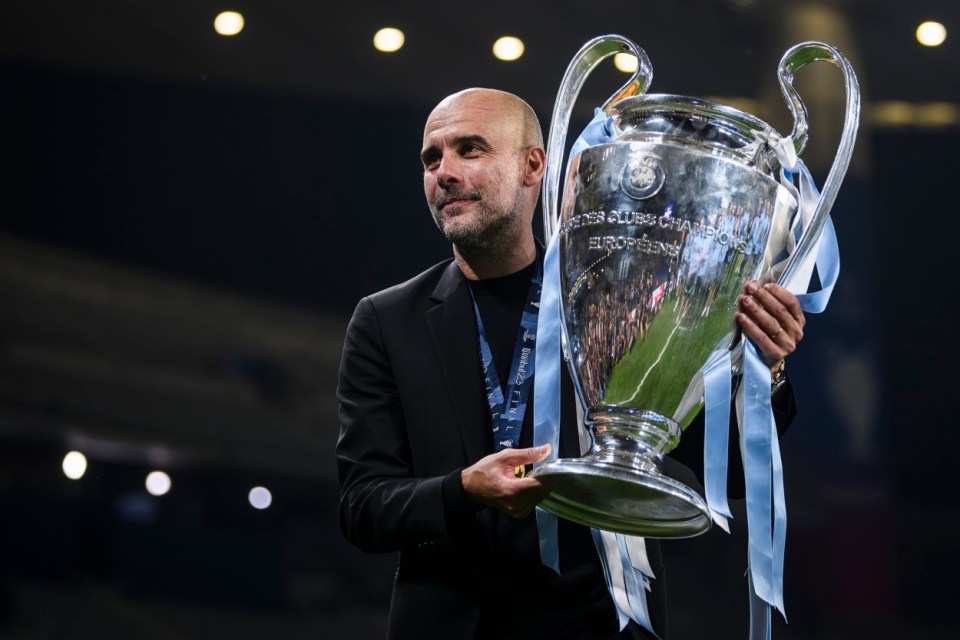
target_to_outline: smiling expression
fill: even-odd
[[[437,225],[449,240],[462,249],[487,248],[498,242],[511,240],[524,223],[524,205],[529,195],[524,183],[524,134],[521,114],[496,92],[471,91],[455,95],[442,102],[431,114],[425,126],[421,159],[424,169],[424,189],[427,201]]]

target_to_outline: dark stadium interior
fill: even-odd
[[[468,86],[493,86],[525,96],[547,128],[560,79],[573,54],[592,36],[620,32],[647,50],[654,65],[653,92],[710,97],[746,108],[785,131],[791,123],[776,84],[776,64],[789,45],[811,38],[834,43],[849,56],[860,77],[864,106],[856,152],[834,210],[843,270],[829,310],[809,320],[805,342],[788,364],[801,412],[782,442],[789,514],[785,581],[789,623],[775,619],[774,638],[956,638],[960,627],[952,610],[960,517],[955,478],[960,439],[948,400],[955,392],[960,288],[951,270],[960,109],[960,8],[949,2],[711,0],[598,4],[574,2],[382,2],[119,0],[7,0],[0,7],[0,537],[6,557],[0,572],[0,639],[373,638],[384,631],[396,557],[354,550],[339,533],[334,447],[338,431],[335,389],[344,330],[357,300],[450,256],[424,205],[419,157],[423,119],[441,97]],[[665,543],[672,639],[692,639],[721,620],[733,639],[748,633],[743,507],[731,533]],[[819,182],[826,175],[839,137],[844,87],[836,69],[822,64],[799,72],[796,85],[809,100],[812,142],[805,158]],[[607,64],[588,80],[570,130],[577,130],[626,77]],[[515,63],[493,59],[490,43],[504,33],[523,38],[527,53]],[[405,30],[407,44],[394,55],[373,50],[372,33],[388,24]],[[225,8],[243,12],[247,26],[231,39],[214,33],[212,19]],[[923,19],[943,22],[949,35],[941,47],[921,47],[913,33]],[[60,466],[67,451],[83,451],[89,468],[79,481],[66,478]],[[144,490],[144,476],[156,468],[170,473],[172,490],[157,498]],[[268,487],[274,499],[269,509],[253,510],[246,497],[253,486]]]

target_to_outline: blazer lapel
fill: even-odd
[[[486,405],[476,400],[482,397],[480,374],[481,366],[477,341],[476,324],[467,282],[455,261],[449,265],[436,286],[431,297],[437,304],[426,311],[425,316],[448,396],[458,423],[468,461],[475,461],[492,452],[490,423]]]

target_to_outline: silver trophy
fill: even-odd
[[[778,68],[779,83],[795,121],[789,141],[755,116],[721,104],[685,96],[645,94],[653,74],[644,50],[623,36],[609,35],[589,41],[571,61],[559,91],[548,140],[544,203],[545,231],[550,238],[558,227],[561,303],[564,349],[593,440],[592,450],[583,458],[555,460],[536,469],[534,476],[551,479],[553,490],[540,506],[562,517],[605,530],[650,537],[671,538],[700,535],[711,527],[711,515],[699,493],[660,472],[659,459],[678,445],[683,431],[703,407],[702,366],[716,349],[730,349],[735,374],[743,360],[735,317],[738,296],[748,279],[787,280],[812,250],[849,163],[858,121],[860,92],[850,63],[834,47],[812,41],[786,51]],[[821,59],[837,65],[843,73],[847,95],[846,122],[837,155],[808,228],[786,264],[774,254],[784,246],[796,202],[784,197],[776,177],[781,166],[773,146],[791,141],[798,155],[807,141],[806,109],[792,84],[795,71]],[[585,148],[570,158],[558,217],[558,193],[564,146],[573,105],[587,76],[603,59],[620,52],[632,53],[638,60],[637,72],[601,109],[613,119],[613,141]]]

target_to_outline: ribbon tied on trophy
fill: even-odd
[[[783,558],[786,524],[782,468],[770,400],[770,371],[734,323],[738,296],[748,280],[777,281],[797,295],[805,312],[824,310],[840,267],[829,213],[850,160],[859,116],[859,89],[850,63],[832,46],[816,42],[802,43],[785,52],[777,73],[794,120],[793,132],[784,137],[753,115],[706,100],[666,94],[646,94],[653,72],[645,52],[623,36],[609,35],[589,41],[572,60],[561,83],[548,137],[543,209],[547,239],[534,390],[534,445],[552,443],[558,452],[561,344],[577,391],[592,449],[579,459],[550,458],[534,466],[534,477],[550,477],[552,491],[536,510],[543,562],[557,571],[556,516],[592,527],[622,627],[629,617],[652,631],[644,597],[653,577],[643,546],[644,537],[679,538],[703,534],[715,522],[729,531],[726,487],[729,417],[734,412],[739,425],[747,498],[752,637],[770,637],[770,605],[783,612]],[[845,125],[838,151],[821,195],[798,157],[807,140],[806,111],[792,84],[796,70],[820,60],[835,63],[843,72],[847,94]],[[587,76],[602,60],[619,52],[630,52],[639,59],[635,75],[600,108],[570,151],[560,204],[559,193],[563,150],[573,105]],[[685,427],[704,412],[704,497],[660,471],[660,459],[679,445]],[[815,267],[822,290],[806,293]]]

